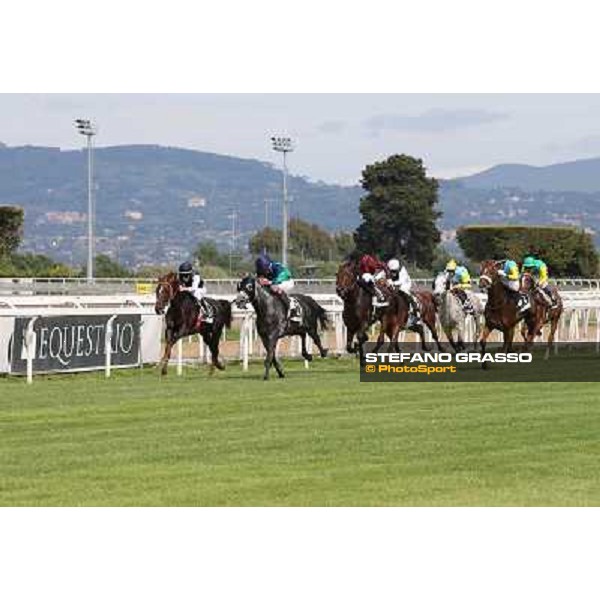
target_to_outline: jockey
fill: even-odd
[[[446,272],[449,272],[449,267],[454,267],[454,271],[450,280],[450,289],[461,302],[465,313],[470,314],[474,314],[474,307],[470,298],[469,293],[471,290],[471,277],[467,268],[463,265],[458,265],[453,258],[446,266]]]
[[[288,294],[294,287],[294,282],[290,271],[286,266],[279,262],[273,261],[266,255],[262,255],[257,258],[255,265],[256,267],[256,273],[262,286],[268,286],[273,293],[280,297],[286,309],[288,317],[293,321],[302,321],[301,317],[295,303],[292,304],[291,300]]]
[[[381,281],[387,283],[387,266],[381,261],[375,257],[367,254],[362,256],[359,262],[359,266],[360,276],[357,282],[373,296],[373,305],[379,307],[388,306],[389,303],[387,302],[384,294],[377,284]]]
[[[517,263],[513,259],[508,259],[504,261],[502,268],[498,270],[498,274],[502,283],[507,290],[512,293],[517,295],[517,307],[520,313],[524,312],[530,308],[529,297],[525,294],[520,293],[520,276]]]
[[[393,258],[388,261],[387,265],[389,273],[388,285],[398,292],[402,293],[407,298],[411,312],[410,317],[410,322],[409,327],[415,325],[420,324],[421,318],[418,302],[411,292],[412,282],[407,270],[404,265],[401,265],[399,259]]]
[[[548,272],[548,268],[544,261],[540,259],[536,259],[532,256],[528,256],[523,260],[522,273],[528,272],[532,275],[537,288],[540,290],[542,299],[550,309],[556,307],[556,300],[549,284]]]
[[[213,309],[205,299],[206,291],[203,280],[201,279],[200,274],[195,272],[191,263],[187,261],[178,266],[178,279],[180,286],[180,291],[188,292],[197,300],[200,311],[198,317],[197,327],[199,327],[202,321],[209,323],[213,322]]]
[[[458,265],[456,260],[452,258],[447,263],[445,268],[444,273],[446,277],[446,289],[450,289],[452,280],[455,274]]]

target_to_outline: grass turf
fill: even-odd
[[[186,369],[181,379],[173,372],[161,380],[154,369],[116,372],[111,380],[104,380],[101,373],[38,377],[30,387],[21,379],[0,379],[0,505],[235,505],[239,506],[310,505],[600,505],[600,426],[599,383],[516,383],[359,383],[355,360],[316,361],[308,372],[299,362],[286,361],[288,378],[263,382],[261,364],[253,364],[246,375],[235,365],[211,378],[205,369]]]

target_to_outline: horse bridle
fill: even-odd
[[[167,304],[171,301],[175,294],[173,293],[173,289],[171,283],[166,281],[159,281],[157,284],[157,296],[158,294],[160,289],[164,287],[165,286],[167,286],[168,293],[169,297],[164,307],[163,305],[162,309],[163,311]],[[157,298],[157,302],[158,304],[158,300]]]

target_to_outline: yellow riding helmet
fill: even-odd
[[[455,271],[457,267],[457,262],[453,259],[451,259],[446,265],[446,270],[449,271]]]

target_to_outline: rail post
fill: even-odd
[[[33,380],[33,361],[35,356],[36,335],[32,328],[39,317],[33,317],[29,322],[26,329],[24,339],[26,351],[27,369],[27,384],[32,384]]]
[[[110,378],[111,374],[111,368],[112,348],[111,350],[112,343],[113,327],[113,323],[117,315],[112,315],[107,321],[105,328],[105,378]]]

